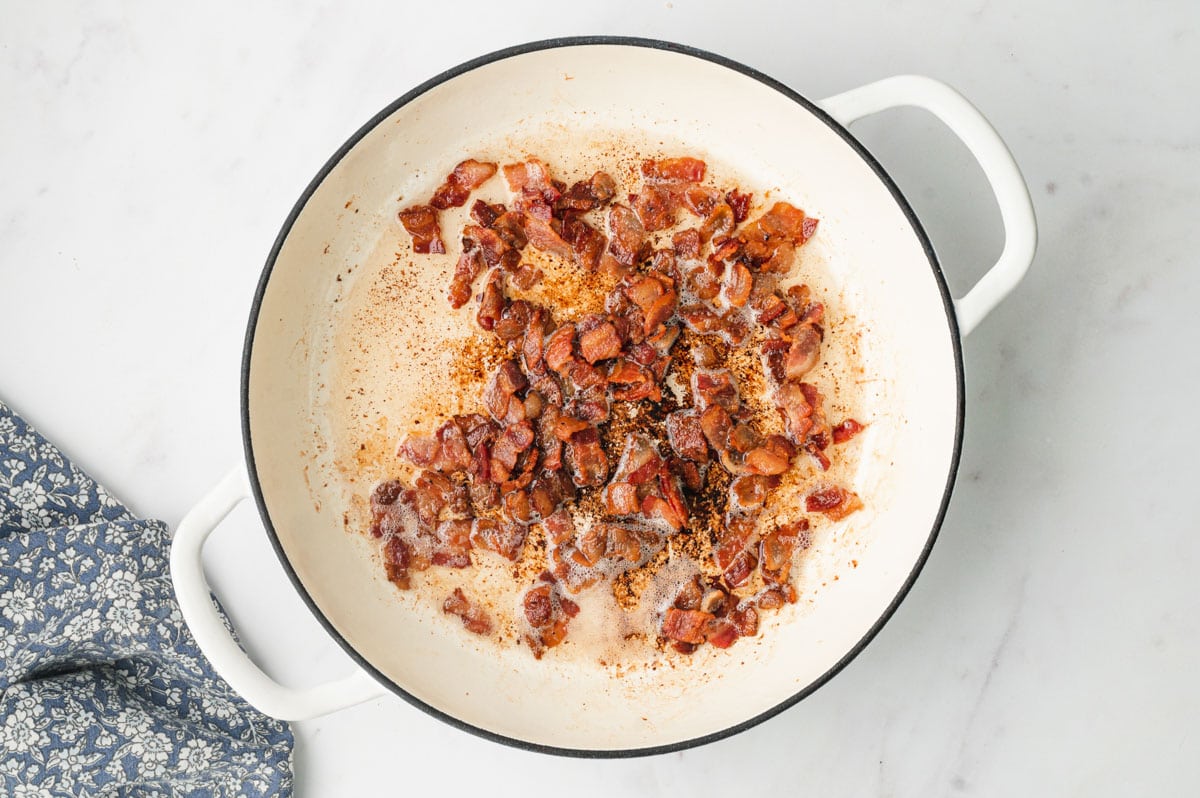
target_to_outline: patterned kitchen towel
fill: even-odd
[[[7,796],[291,796],[293,736],[287,724],[269,719],[245,703],[214,671],[198,649],[178,610],[168,572],[169,532],[162,522],[140,520],[0,401],[0,691],[0,794]]]

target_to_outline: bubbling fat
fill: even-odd
[[[507,355],[502,345],[475,324],[477,300],[451,310],[445,295],[461,247],[458,238],[473,201],[510,202],[501,174],[473,193],[465,206],[440,212],[447,254],[414,255],[407,234],[396,219],[396,209],[429,196],[455,161],[431,168],[395,202],[377,210],[383,229],[332,289],[333,324],[317,390],[318,448],[329,484],[341,488],[346,530],[364,535],[371,524],[367,496],[378,481],[398,478],[410,483],[415,471],[397,456],[397,444],[410,433],[429,433],[456,413],[482,412],[479,396],[489,374]],[[663,551],[634,566],[601,560],[602,580],[578,593],[565,593],[581,607],[564,644],[547,651],[546,657],[582,658],[625,670],[680,657],[656,643],[659,618],[685,585],[697,576],[714,576],[716,567],[688,547],[684,552],[667,533]],[[751,219],[776,200],[797,199],[741,176],[720,159],[681,142],[669,142],[626,131],[589,133],[549,129],[523,139],[505,141],[470,152],[477,159],[509,164],[536,154],[568,185],[603,168],[625,189],[638,185],[641,160],[687,153],[708,162],[708,183],[755,192]],[[459,628],[458,619],[442,617],[441,603],[457,586],[490,614],[496,630],[489,638],[501,645],[519,644],[531,630],[522,610],[523,597],[547,567],[547,543],[535,524],[518,564],[476,548],[469,569],[434,568],[412,574],[412,589],[397,599],[408,610]],[[830,418],[871,413],[861,405],[858,332],[839,295],[837,274],[819,235],[797,251],[796,266],[782,284],[807,283],[826,306],[826,336],[821,361],[807,379],[820,386]],[[523,258],[546,273],[541,285],[516,295],[550,306],[559,324],[602,309],[612,284],[599,274],[582,274],[574,266],[527,246]],[[771,411],[761,415],[764,431],[780,431],[781,424],[766,396],[755,331],[730,364],[746,401]],[[803,495],[816,473],[802,453],[759,520],[763,528],[797,519],[803,515]],[[844,485],[854,485],[859,449],[856,441],[840,448],[832,469],[821,476]],[[759,639],[805,605],[806,570],[802,562],[793,566],[793,582],[801,593],[801,604],[763,615]],[[691,359],[680,340],[666,387],[679,401],[686,400]],[[624,602],[615,597],[612,581],[633,570],[638,573]],[[821,519],[813,518],[814,551],[829,542]],[[380,563],[363,561],[364,577],[383,579]],[[650,235],[656,246],[668,245],[676,228]],[[579,530],[599,520],[580,512],[574,517]],[[682,227],[696,222],[681,210]]]

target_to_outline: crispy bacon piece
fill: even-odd
[[[641,172],[648,181],[698,182],[703,181],[706,173],[706,163],[699,159],[688,157],[678,157],[655,160],[644,160],[641,166]]]
[[[699,644],[705,642],[705,632],[710,622],[714,620],[714,615],[697,610],[683,610],[672,607],[667,609],[663,616],[662,635],[668,639],[684,643]]]
[[[747,267],[740,263],[734,263],[726,270],[722,289],[730,306],[739,308],[745,306],[749,300],[753,284],[753,277]]]
[[[503,173],[511,191],[515,194],[514,205],[516,210],[524,212],[548,222],[552,215],[552,205],[562,196],[545,163],[534,157],[524,162],[502,166]]]
[[[765,475],[778,475],[784,473],[790,466],[790,460],[781,454],[766,447],[758,447],[746,453],[744,464],[747,471],[752,474]]]
[[[617,359],[608,375],[608,383],[613,386],[613,398],[620,401],[636,401],[648,398],[654,401],[660,401],[662,397],[660,386],[652,373],[646,368],[628,360]]]
[[[786,382],[777,389],[775,396],[776,405],[784,419],[788,434],[792,441],[802,444],[813,425],[812,419],[813,409],[799,383]]]
[[[702,411],[713,405],[719,405],[734,413],[739,408],[740,402],[737,386],[730,372],[726,369],[697,369],[692,373],[691,386],[694,405]]]
[[[790,568],[794,551],[798,548],[806,548],[808,544],[807,533],[810,525],[807,519],[800,519],[793,522],[776,527],[762,537],[759,549],[759,557],[761,572],[766,581],[777,584],[786,582]]]
[[[742,194],[736,187],[725,194],[725,200],[733,212],[735,224],[740,224],[746,220],[748,216],[752,198],[752,194]]]
[[[566,446],[566,460],[572,472],[575,486],[595,486],[604,484],[608,474],[608,462],[600,442],[599,435],[593,426],[572,435]]]
[[[401,589],[406,590],[411,587],[411,583],[409,571],[411,563],[411,549],[398,535],[387,539],[383,546],[382,553],[387,579]]]
[[[618,263],[624,266],[631,266],[647,257],[649,253],[646,230],[642,222],[634,211],[624,205],[614,204],[609,211],[608,220],[610,241],[608,251]]]
[[[807,512],[819,512],[834,520],[839,520],[854,512],[863,506],[860,498],[853,492],[836,485],[827,485],[814,490],[804,499]]]
[[[832,429],[832,439],[834,444],[843,444],[847,442],[864,429],[863,425],[852,418],[847,418]]]
[[[536,658],[540,659],[546,649],[559,645],[566,637],[570,620],[578,614],[579,606],[561,594],[557,580],[548,582],[544,580],[542,584],[537,585],[529,590],[523,600],[524,614],[533,631],[524,637]],[[551,581],[555,579],[552,574],[548,574]]]
[[[777,202],[766,212],[758,218],[743,226],[738,236],[743,245],[743,252],[750,263],[757,267],[770,261],[782,245],[801,246],[816,232],[816,220],[807,218],[803,211],[785,202]]]
[[[706,218],[722,200],[721,193],[716,189],[711,187],[693,184],[689,184],[680,188],[676,187],[674,191],[684,208],[701,219]]]
[[[609,175],[602,171],[597,171],[589,180],[576,182],[560,197],[556,204],[556,209],[560,211],[570,210],[581,213],[589,211],[607,204],[616,195],[616,181]]]
[[[454,592],[443,602],[443,612],[459,617],[467,630],[475,634],[482,635],[489,635],[493,628],[491,619],[483,609],[467,599],[461,588],[455,588]]]
[[[717,547],[714,553],[714,563],[723,571],[729,567],[739,553],[749,546],[757,531],[755,515],[741,514],[727,514],[725,521],[725,527],[721,534]]]
[[[758,563],[756,556],[750,550],[741,550],[723,571],[723,576],[727,584],[732,588],[740,587],[748,581]]]
[[[526,387],[528,383],[516,360],[509,359],[501,363],[491,377],[483,393],[483,403],[491,415],[498,421],[509,419],[511,406],[516,398],[515,394]]]
[[[693,410],[682,410],[671,413],[666,419],[666,427],[671,448],[681,457],[699,463],[706,463],[708,459],[708,447],[705,436],[700,424],[698,411]]]
[[[469,538],[474,546],[494,552],[513,562],[520,558],[527,534],[527,528],[520,524],[506,520],[497,521],[489,518],[475,518]]]
[[[573,261],[577,267],[589,272],[597,270],[607,245],[606,237],[574,213],[563,217],[561,232],[561,237],[570,248]]]
[[[700,254],[700,249],[702,244],[699,229],[691,228],[677,233],[671,238],[676,257],[687,259],[697,259]]]
[[[765,502],[770,491],[778,487],[779,481],[778,477],[774,477],[755,474],[749,474],[736,477],[730,484],[729,490],[731,509],[746,511],[756,510],[762,507]]]
[[[622,343],[613,324],[606,321],[599,325],[579,334],[579,348],[581,356],[590,364],[594,364],[599,361],[616,357],[621,353]]]
[[[538,249],[563,258],[571,258],[573,250],[549,221],[526,213],[521,220],[523,232],[529,244]]]
[[[702,432],[710,445],[719,452],[725,451],[728,446],[728,437],[732,427],[732,420],[725,408],[718,404],[714,404],[703,411],[700,416],[700,424]]]
[[[487,275],[485,287],[480,297],[480,305],[476,320],[480,327],[485,330],[493,330],[496,322],[501,316],[506,304],[506,300],[504,288],[504,275],[502,270],[494,269]]]
[[[477,199],[473,204],[470,212],[470,216],[478,225],[488,228],[492,228],[496,220],[507,211],[503,204],[490,204],[481,199]]]
[[[645,230],[652,232],[669,228],[675,224],[679,201],[674,193],[666,188],[653,185],[643,186],[643,190],[631,201],[632,207]]]
[[[716,244],[724,243],[736,226],[734,211],[724,202],[715,207],[702,224],[699,233],[701,240],[706,243],[712,241]]]
[[[798,325],[792,329],[792,342],[786,357],[785,368],[786,378],[790,380],[799,380],[811,370],[818,363],[820,356],[821,333],[815,325],[806,323]]]
[[[497,164],[468,159],[459,163],[436,190],[430,203],[431,207],[443,210],[452,207],[460,207],[465,204],[470,192],[492,177],[497,171]]]
[[[445,245],[442,239],[436,211],[432,207],[425,205],[416,205],[399,212],[399,219],[406,230],[412,238],[412,245],[414,253],[429,254],[442,254],[446,252]]]
[[[466,248],[464,243],[464,249],[457,262],[452,280],[448,292],[448,296],[451,307],[456,309],[461,307],[470,299],[474,281],[484,268],[482,254],[478,248]]]

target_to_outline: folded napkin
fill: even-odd
[[[293,736],[287,724],[269,719],[245,703],[214,671],[198,649],[178,610],[168,571],[169,532],[161,522],[138,519],[0,401],[0,691],[0,794],[7,796],[291,796]]]

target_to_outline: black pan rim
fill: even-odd
[[[569,757],[600,759],[627,758],[672,753],[721,740],[756,726],[800,702],[828,682],[862,652],[899,608],[927,561],[947,513],[960,462],[965,422],[965,381],[961,341],[954,303],[932,244],[905,196],[880,164],[848,130],[811,101],[775,79],[741,63],[698,48],[657,39],[619,36],[576,36],[540,40],[501,49],[460,64],[428,80],[393,101],[359,129],[325,163],[294,205],[274,242],[255,291],[246,330],[241,368],[240,409],[245,459],[251,490],[271,544],[288,578],[322,627],[360,667],[405,701],[452,726],[482,738],[524,750]],[[896,596],[854,646],[825,673],[782,702],[742,722],[702,736],[662,745],[625,749],[585,749],[543,745],[481,728],[429,705],[381,673],[342,636],[315,603],[291,565],[272,522],[258,480],[250,428],[249,401],[249,377],[254,337],[262,302],[278,255],[300,213],[320,184],[358,142],[395,111],[430,90],[466,72],[505,59],[548,49],[596,45],[641,47],[672,52],[711,62],[755,79],[805,108],[835,132],[858,154],[890,191],[921,243],[942,298],[953,349],[957,392],[954,446],[942,500],[926,543]]]

